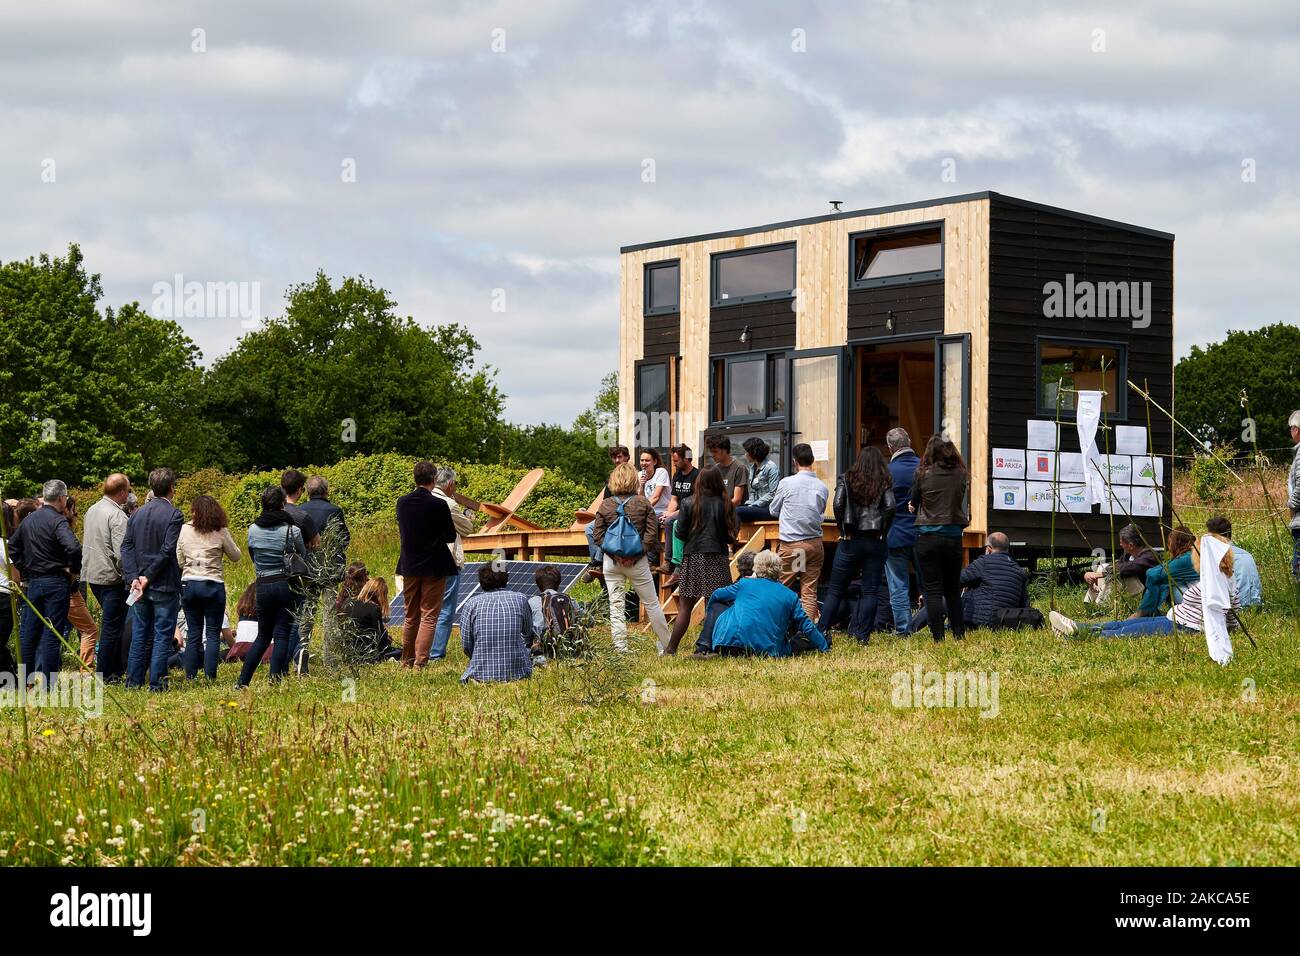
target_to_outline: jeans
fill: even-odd
[[[1300,585],[1300,528],[1290,529],[1293,536],[1293,546],[1292,569],[1293,577],[1296,583]]]
[[[885,540],[879,537],[864,536],[842,539],[836,549],[820,623],[823,633],[828,632],[835,623],[843,597],[851,581],[856,577],[860,578],[860,598],[849,624],[849,635],[864,643],[868,640],[876,618],[879,586],[888,551]]]
[[[210,580],[187,580],[182,582],[181,602],[187,624],[187,638],[183,658],[183,667],[186,678],[195,678],[201,658],[205,674],[209,680],[215,679],[222,650],[221,627],[226,605],[226,591],[224,583]]]
[[[896,632],[901,635],[910,634],[911,614],[911,602],[909,564],[917,566],[913,546],[889,548],[885,568],[891,609]]]
[[[299,672],[303,674],[307,674],[306,644],[310,637],[314,616],[319,600],[320,591],[310,586],[306,592],[291,586],[296,601],[290,610],[291,618],[290,633],[288,639],[286,674],[299,659],[300,652],[304,655]]]
[[[1080,633],[1093,632],[1104,638],[1119,637],[1131,637],[1173,633],[1174,623],[1163,615],[1153,617],[1142,617],[1105,622],[1098,625],[1080,625]]]
[[[773,520],[767,505],[752,505],[745,504],[736,507],[735,511],[738,519],[742,523],[750,523],[760,521],[768,521]]]
[[[618,650],[627,650],[626,603],[624,599],[625,583],[631,583],[646,610],[661,649],[669,643],[671,633],[655,590],[654,580],[647,558],[642,555],[632,566],[626,566],[609,556],[605,556],[603,566],[604,576],[609,596],[612,642]]]
[[[0,674],[17,674],[17,668],[9,648],[9,642],[14,629],[12,610],[11,596],[7,590],[0,590]]]
[[[238,682],[239,686],[248,686],[268,646],[274,643],[270,667],[270,680],[277,681],[289,671],[289,638],[292,622],[293,609],[300,596],[294,593],[287,580],[266,581],[259,578],[256,582],[258,631],[256,640],[246,653]]]
[[[962,541],[960,537],[937,534],[919,534],[915,547],[919,570],[926,599],[927,617],[932,636],[937,641],[943,639],[945,610],[955,639],[964,638],[965,625],[959,580],[962,568]]]
[[[31,609],[23,605],[20,626],[21,663],[29,675],[44,674],[47,687],[62,665],[62,651],[61,636],[66,627],[71,588],[68,579],[62,574],[38,576],[29,582],[26,590],[27,598],[49,622],[55,630],[51,631]]]
[[[123,637],[127,611],[126,603],[127,589],[125,583],[107,584],[92,584],[89,587],[102,612],[102,622],[99,645],[96,651],[96,669],[105,682],[114,683],[121,680],[125,671],[125,655],[123,649]]]
[[[457,605],[460,575],[447,577],[443,595],[443,603],[438,617],[432,646],[429,655],[430,660],[441,659],[445,658]]]
[[[717,622],[723,613],[733,607],[734,601],[721,599],[709,601],[701,631],[696,643],[696,653],[709,653],[713,651],[712,638]]]
[[[589,555],[589,559],[592,564],[598,564],[602,561],[603,553],[599,547],[595,544],[594,533],[594,521],[587,524],[585,531],[585,536],[587,540]]]
[[[179,596],[173,592],[154,592],[147,588],[131,609],[133,636],[128,663],[126,684],[127,688],[144,686],[147,668],[150,691],[164,691],[167,687],[167,673],[180,605]]]

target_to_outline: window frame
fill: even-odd
[[[667,407],[662,411],[654,414],[667,414],[669,432],[667,444],[661,446],[654,446],[661,454],[666,454],[668,448],[676,439],[672,433],[675,408],[674,383],[676,356],[665,356],[647,359],[642,359],[634,361],[633,382],[633,415],[645,413],[642,390],[642,373],[645,368],[659,366],[663,368],[665,380],[665,402]],[[635,419],[633,429],[633,442],[637,439]]]
[[[1065,336],[1039,335],[1034,338],[1034,402],[1035,414],[1040,417],[1046,416],[1054,420],[1057,413],[1056,406],[1044,407],[1042,403],[1043,394],[1042,387],[1043,358],[1042,351],[1044,344],[1091,347],[1114,348],[1118,355],[1115,370],[1116,408],[1114,412],[1103,412],[1105,420],[1109,422],[1128,420],[1127,398],[1127,380],[1129,343],[1121,340],[1096,339]],[[1073,420],[1077,417],[1077,410],[1062,406],[1060,412],[1061,418]]]
[[[945,221],[941,220],[853,232],[848,236],[848,266],[849,286],[851,290],[878,288],[890,286],[937,280],[943,277],[946,260]],[[856,246],[859,240],[880,238],[916,232],[932,231],[937,228],[939,235],[939,269],[868,279],[857,279]]]
[[[795,298],[798,281],[798,262],[797,241],[788,241],[760,246],[712,253],[710,261],[710,302],[712,308],[722,308],[756,302],[762,302]],[[720,299],[719,280],[719,265],[723,260],[757,254],[779,251],[789,249],[791,253],[791,286],[786,290]]]
[[[784,407],[779,411],[775,411],[775,391],[777,383],[772,373],[773,363],[783,362],[791,349],[774,349],[714,354],[710,356],[710,375],[709,416],[711,429],[737,425],[751,426],[756,423],[781,421],[785,415]],[[753,362],[761,364],[764,381],[764,408],[762,415],[727,416],[726,412],[731,386],[731,371],[733,366],[743,362]],[[722,363],[721,387],[723,392],[718,393],[718,377],[715,363]],[[783,402],[788,402],[787,396],[780,396]]]
[[[675,258],[646,263],[643,268],[643,315],[648,316],[668,315],[680,313],[681,307],[681,279],[680,258]],[[672,308],[665,307],[653,308],[651,302],[652,284],[651,273],[656,270],[674,267],[678,270],[677,300]]]

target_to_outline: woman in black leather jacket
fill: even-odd
[[[834,513],[840,535],[829,580],[827,597],[818,624],[825,634],[835,625],[845,593],[854,577],[859,578],[861,595],[849,624],[849,634],[863,644],[867,643],[875,621],[885,562],[888,555],[887,533],[894,516],[896,505],[893,493],[891,475],[879,450],[873,446],[863,449],[854,465],[837,479],[833,503]]]

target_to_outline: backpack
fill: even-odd
[[[1004,608],[999,610],[989,628],[995,630],[1010,629],[1019,630],[1024,628],[1037,629],[1044,627],[1044,618],[1041,612],[1031,607],[1023,608]]]
[[[553,641],[569,632],[575,615],[575,610],[572,599],[566,594],[556,591],[547,591],[542,596],[543,640]]]
[[[644,547],[641,536],[626,514],[625,507],[630,498],[625,498],[617,503],[617,516],[606,531],[600,547],[604,553],[617,558],[640,558],[644,553]]]
[[[585,634],[590,622],[583,607],[566,594],[557,592],[544,592],[541,596],[543,627],[534,644],[534,653],[542,653],[553,658],[582,656],[585,649]]]

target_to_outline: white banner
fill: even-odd
[[[1143,455],[1148,453],[1147,430],[1144,426],[1132,426],[1118,425],[1116,429],[1116,452],[1125,455]]]
[[[1133,458],[1128,455],[1112,455],[1104,456],[1109,473],[1109,480],[1112,485],[1132,485],[1133,469]]]
[[[1059,493],[1057,510],[1074,513],[1091,513],[1092,503],[1089,499],[1089,491],[1086,483],[1076,483],[1074,484],[1057,484]]]
[[[1144,516],[1153,517],[1162,515],[1162,495],[1159,489],[1152,487],[1133,486],[1132,491],[1131,512],[1132,516]]]
[[[1027,420],[1027,448],[1034,450],[1056,450],[1059,444],[1059,433],[1057,424],[1053,421],[1037,420]]]
[[[1045,481],[1052,481],[1055,476],[1055,452],[1029,450],[1027,454],[1025,477],[1030,480]]]
[[[1049,512],[1054,510],[1054,504],[1055,498],[1054,487],[1050,482],[1026,482],[1026,510],[1031,511]]]
[[[1095,504],[1105,500],[1105,482],[1099,469],[1103,467],[1096,443],[1096,433],[1100,420],[1103,394],[1095,389],[1076,392],[1076,424],[1082,456],[1087,463],[1085,468],[1088,500],[1089,504]]]
[[[1119,485],[1113,484],[1110,488],[1110,500],[1101,502],[1101,514],[1111,514],[1122,517],[1127,517],[1131,512],[1131,488],[1126,485]]]
[[[1132,484],[1152,487],[1163,487],[1163,459],[1159,457],[1141,456],[1134,456],[1132,462],[1133,475]]]
[[[1083,483],[1086,479],[1084,461],[1084,457],[1081,453],[1065,452],[1060,452],[1057,467],[1057,480],[1063,483]]]

